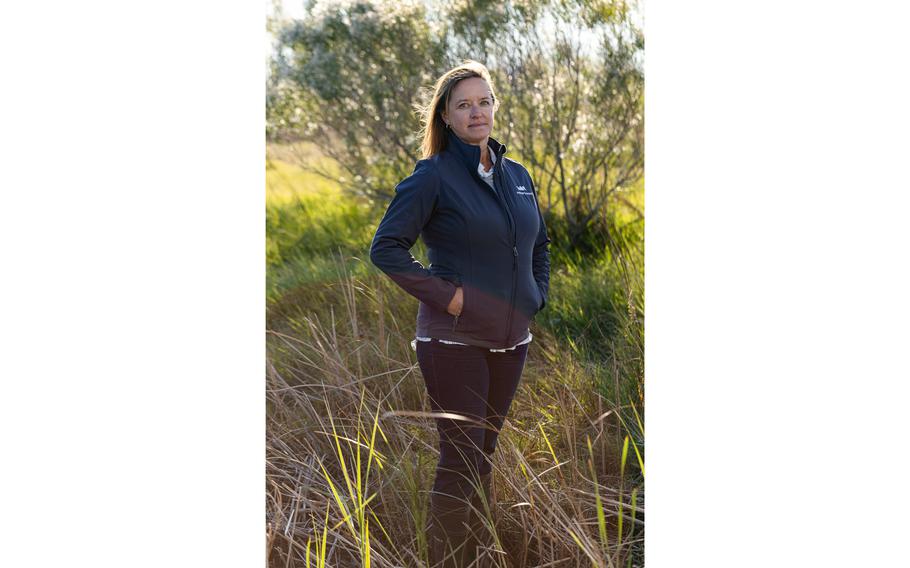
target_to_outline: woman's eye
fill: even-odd
[[[481,100],[481,105],[489,105],[489,101],[485,100],[483,100],[482,102]]]

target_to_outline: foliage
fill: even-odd
[[[426,88],[446,69],[465,58],[480,59],[489,66],[502,102],[493,135],[511,147],[511,155],[529,167],[548,218],[560,217],[564,223],[554,223],[553,239],[572,249],[582,247],[587,235],[607,221],[609,206],[624,206],[617,196],[640,180],[643,166],[643,108],[642,35],[634,21],[635,12],[626,1],[560,0],[460,1],[430,4],[393,2],[385,0],[357,0],[346,2],[310,3],[308,18],[282,25],[268,85],[267,134],[271,140],[303,140],[318,143],[323,153],[335,159],[344,171],[336,174],[306,163],[302,165],[381,205],[389,198],[395,185],[412,170],[417,157],[419,118],[412,109],[429,98]]]
[[[267,293],[271,299],[306,282],[332,280],[337,277],[334,257],[338,254],[358,256],[368,246],[374,227],[375,213],[361,200],[343,197],[337,186],[284,161],[272,158],[267,161],[266,242],[267,274]],[[320,167],[332,168],[328,163]]]
[[[273,60],[267,99],[267,134],[271,140],[305,140],[317,143],[324,154],[336,160],[345,173],[338,176],[315,166],[313,170],[359,195],[389,198],[396,183],[410,171],[418,158],[416,134],[420,123],[413,111],[414,97],[421,87],[433,81],[444,65],[444,44],[431,29],[422,3],[357,0],[310,5],[308,19],[286,23],[279,36],[279,48]]]
[[[578,248],[592,230],[607,220],[607,205],[624,205],[616,196],[640,180],[643,172],[643,37],[633,20],[635,14],[627,3],[577,0],[557,2],[457,2],[452,5],[452,45],[465,57],[480,51],[489,63],[503,103],[496,123],[502,138],[527,165],[549,218],[561,217],[562,224],[554,224],[553,239],[572,249]]]

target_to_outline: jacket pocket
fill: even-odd
[[[509,317],[510,307],[509,291],[497,290],[490,291],[477,284],[469,282],[463,285],[463,304],[461,313],[454,330],[461,335],[492,341],[500,341],[505,334],[505,327]]]
[[[543,294],[540,289],[535,283],[534,288],[537,294],[538,300],[537,308],[535,314],[539,312],[544,306],[544,299]]]
[[[460,274],[456,276],[458,282],[457,286],[461,287],[462,293],[462,306],[461,310],[457,316],[453,316],[453,320],[452,331],[455,332],[464,328],[464,317],[466,312],[468,295],[467,288],[463,283]]]

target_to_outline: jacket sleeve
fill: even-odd
[[[371,244],[370,257],[372,263],[385,273],[404,290],[421,301],[444,312],[454,296],[456,288],[454,284],[433,275],[409,252],[422,230],[433,214],[439,191],[438,177],[433,165],[422,159],[417,164],[413,173],[396,186],[394,196],[380,222]]]
[[[533,275],[543,298],[543,303],[540,308],[541,310],[546,306],[548,296],[550,269],[549,254],[548,245],[551,241],[548,236],[544,220],[537,199],[536,189],[531,180],[531,186],[535,196],[539,218],[539,229],[533,250],[532,263],[532,269]]]

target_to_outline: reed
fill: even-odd
[[[307,283],[270,303],[267,336],[267,550],[269,566],[393,567],[425,565],[427,498],[438,454],[435,428],[414,354],[409,345],[417,303],[355,257],[344,255],[335,259],[333,279]],[[601,386],[606,373],[616,374],[616,381],[628,381],[628,361],[596,366],[544,327],[537,326],[523,379],[500,438],[494,469],[495,502],[483,512],[495,544],[486,554],[497,567],[587,566],[606,567],[641,565],[643,533],[643,426],[634,399],[610,397]]]

